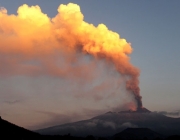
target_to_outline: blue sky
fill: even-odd
[[[17,0],[13,4],[12,1],[0,0],[0,7],[4,7],[8,10],[8,14],[16,14],[17,8],[21,5],[25,3],[29,5],[40,5],[42,12],[46,13],[50,17],[54,17],[57,13],[57,9],[60,4],[67,4],[70,2],[78,4],[80,6],[86,22],[94,24],[96,26],[101,23],[105,24],[109,29],[120,34],[120,36],[132,44],[133,52],[130,56],[132,64],[139,68],[141,72],[140,75],[140,85],[143,104],[145,107],[153,111],[173,111],[180,110],[180,106],[179,102],[180,96],[180,54],[179,56],[180,49],[179,45],[180,31],[179,24],[180,26],[180,7],[179,9],[180,1],[178,0],[169,1],[167,0],[158,0],[160,1],[153,0],[149,1],[137,0],[113,0],[115,1],[101,0],[97,1],[93,0],[89,1],[77,0],[72,1],[64,0],[56,0],[52,1],[44,0],[33,0],[29,1],[25,0]],[[15,86],[13,79],[6,82],[2,82],[2,78],[0,81],[0,87],[5,86],[10,81],[11,86]],[[19,78],[20,82],[24,81],[26,86],[28,82],[23,78]],[[41,100],[46,101],[47,98],[53,98],[48,95]],[[53,87],[51,86],[45,90],[50,92]],[[27,92],[26,98],[32,95]],[[41,78],[39,84],[43,83]],[[3,111],[3,107],[1,105],[1,111]],[[57,80],[52,78],[50,81]],[[24,126],[28,126],[25,122]],[[29,85],[26,89],[29,89]]]

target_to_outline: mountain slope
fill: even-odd
[[[142,139],[146,138],[151,140],[153,139],[160,138],[164,138],[164,136],[151,130],[147,128],[128,128],[126,129],[121,132],[114,135],[113,138],[114,138],[118,139],[117,138],[125,140],[136,139]]]
[[[56,134],[62,135],[70,133],[75,136],[86,136],[91,134],[95,136],[110,136],[122,131],[123,130],[127,128],[149,128],[159,133],[167,135],[180,134],[180,118],[171,118],[157,113],[153,113],[148,111],[139,111],[135,112],[129,111],[126,111],[117,113],[113,112],[109,112],[105,114],[100,115],[91,119],[77,122],[60,125],[43,129],[36,131],[42,134],[49,134],[58,135]]]
[[[2,136],[5,139],[9,139],[13,137],[13,139],[27,139],[38,138],[40,135],[39,134],[28,130],[13,124],[5,120],[1,119],[1,116],[0,119],[0,140]]]

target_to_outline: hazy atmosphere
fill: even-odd
[[[171,116],[179,116],[180,108],[179,100],[180,98],[180,48],[178,43],[180,35],[180,17],[179,0],[167,1],[118,0],[111,1],[105,0],[78,1],[58,0],[49,1],[47,0],[30,1],[24,0],[16,0],[15,4],[12,1],[0,0],[0,92],[0,116],[5,119],[23,127],[30,129],[37,129],[51,126],[90,118],[108,111],[136,110],[139,107],[145,107],[152,111],[159,111],[163,114]]]

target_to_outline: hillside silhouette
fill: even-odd
[[[82,137],[76,137],[72,136],[69,134],[61,136],[62,135],[41,135],[37,133],[18,126],[5,120],[3,120],[0,116],[0,140],[12,140],[10,139],[15,140],[79,140],[88,139],[90,140],[95,138],[92,136],[88,136],[84,138]]]
[[[17,139],[26,139],[30,140],[28,139],[39,138],[40,136],[40,134],[31,131],[18,126],[9,122],[5,120],[3,120],[0,116],[0,137],[1,137],[0,139],[4,139],[4,137],[7,139],[12,139],[10,138]]]

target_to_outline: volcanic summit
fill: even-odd
[[[144,107],[140,107],[135,110],[136,111],[129,109],[131,110],[125,111],[121,111],[118,113],[150,113],[152,112]]]

